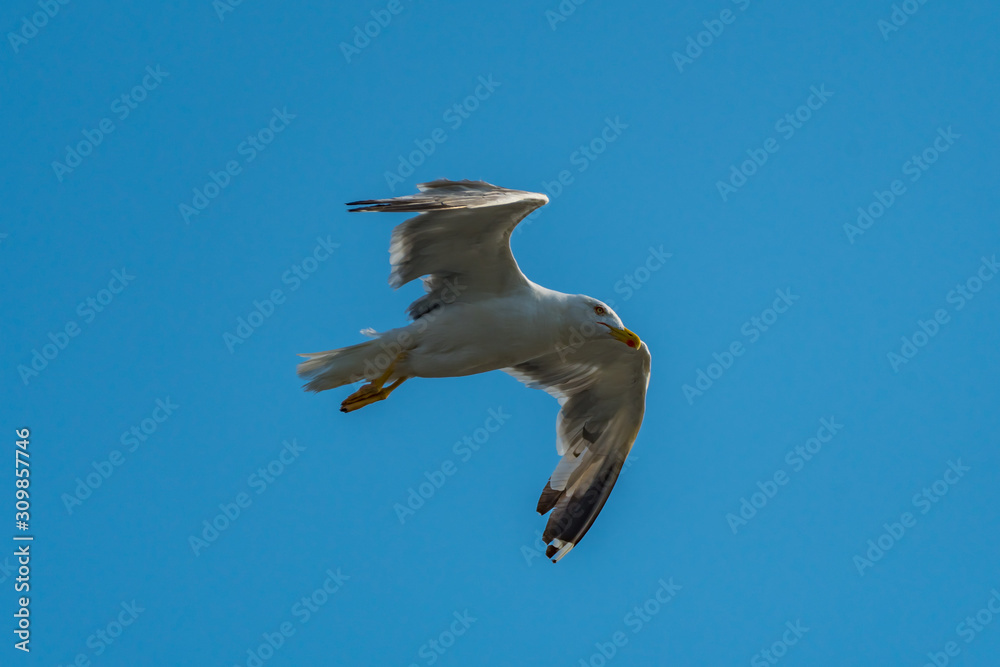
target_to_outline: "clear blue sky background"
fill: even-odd
[[[984,263],[998,254],[998,8],[981,0],[929,1],[892,31],[892,2],[691,1],[633,6],[590,0],[557,22],[558,3],[246,3],[220,16],[209,0],[127,6],[71,1],[36,31],[24,26],[40,5],[16,0],[0,9],[4,129],[0,227],[3,461],[0,591],[5,665],[242,665],[297,665],[602,665],[672,665],[837,665],[930,664],[996,665],[1000,662],[997,556],[1000,546],[997,442],[1000,281]],[[554,466],[554,400],[502,374],[408,383],[388,401],[346,416],[337,410],[347,388],[316,396],[301,392],[294,355],[359,342],[359,329],[396,327],[419,287],[389,290],[387,240],[402,216],[349,216],[342,202],[413,192],[416,183],[440,177],[484,179],[504,186],[541,192],[565,170],[567,185],[513,241],[522,270],[541,285],[609,300],[654,353],[646,419],[630,465],[586,540],[557,566],[538,556],[536,499]],[[13,649],[13,430],[31,428],[32,654]],[[455,472],[402,524],[395,508],[448,461]],[[281,301],[243,342],[223,338],[276,289]],[[104,120],[114,128],[70,171],[52,167]],[[230,160],[236,173],[196,216],[180,213]],[[510,416],[471,456],[456,453],[454,443],[479,436],[491,409]],[[432,135],[442,140],[391,188],[386,176]],[[877,212],[898,178],[895,201],[861,234],[850,231],[862,206]],[[303,280],[288,272],[312,256],[319,240],[338,247]],[[355,52],[344,52],[373,13],[389,23]],[[272,123],[275,108],[286,116],[262,151],[240,144]],[[808,461],[794,453],[818,433],[829,441]],[[190,542],[213,520],[225,528],[197,549]],[[239,498],[250,501],[228,525],[219,512]],[[733,167],[754,173],[722,197]],[[672,256],[653,272],[645,264],[660,247]],[[689,38],[706,45],[678,67]],[[793,303],[774,321],[778,289]],[[926,171],[907,163],[928,149]]]

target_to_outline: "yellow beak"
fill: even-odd
[[[598,322],[609,329],[609,334],[614,338],[637,350],[641,349],[642,343],[641,339],[633,332],[624,327],[620,329],[604,323],[602,322]]]

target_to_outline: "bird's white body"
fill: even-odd
[[[565,315],[571,295],[560,293],[530,283],[509,294],[494,299],[446,304],[403,328],[387,332],[380,337],[383,341],[412,339],[412,343],[393,375],[430,378],[465,376],[511,367],[555,350],[566,343],[569,331]]]

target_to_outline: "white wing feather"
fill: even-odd
[[[543,389],[558,399],[562,408],[557,418],[557,451],[562,457],[539,499],[537,509],[540,515],[552,510],[542,540],[550,545],[545,554],[556,562],[568,553],[586,534],[606,502],[636,438],[643,418],[651,361],[646,344],[638,351],[626,347],[617,341],[593,340],[568,353],[552,353],[504,370],[530,387]]]

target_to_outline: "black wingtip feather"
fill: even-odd
[[[541,515],[543,515],[550,511],[557,503],[562,493],[562,492],[552,488],[550,483],[547,483],[540,496],[535,510]]]
[[[570,498],[563,504],[558,504],[548,521],[541,540],[547,543],[559,538],[564,543],[578,544],[589,530],[608,499],[614,487],[621,469],[623,461],[615,461],[603,471],[593,484],[582,496]]]

